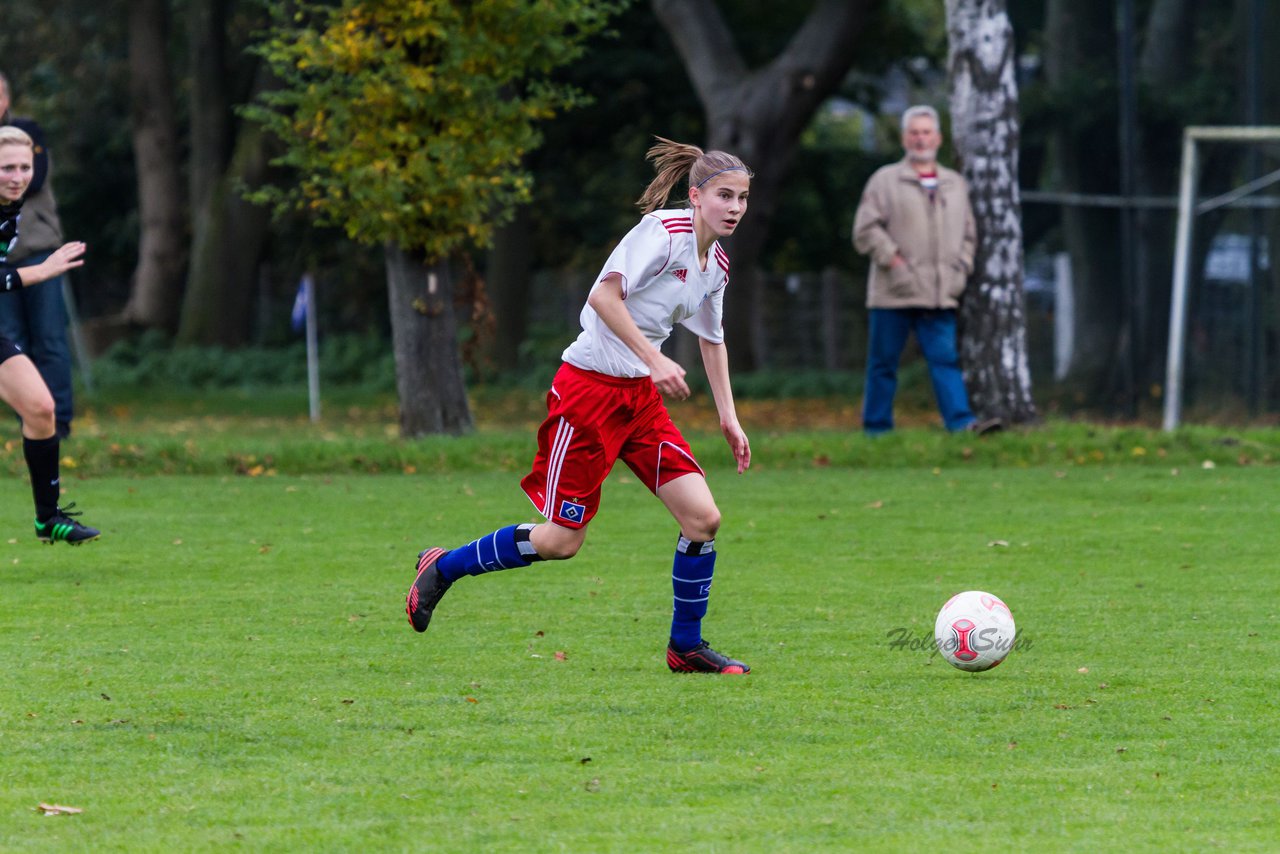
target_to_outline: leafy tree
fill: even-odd
[[[345,0],[337,7],[303,2],[289,18],[281,13],[260,50],[282,85],[261,95],[249,114],[284,143],[278,163],[291,168],[297,180],[256,193],[256,198],[273,204],[277,213],[304,209],[321,224],[341,227],[354,241],[384,247],[403,436],[468,431],[472,423],[463,385],[453,304],[455,287],[446,262],[461,251],[489,244],[495,228],[510,219],[512,207],[530,196],[530,179],[521,159],[541,142],[537,123],[582,102],[578,91],[550,80],[553,69],[580,56],[584,39],[602,28],[623,2],[557,0],[529,3],[518,0]]]
[[[884,0],[819,0],[806,12],[789,7],[796,16],[793,26],[781,30],[788,38],[762,67],[753,69],[723,11],[711,0],[650,0],[655,14],[669,33],[706,115],[708,148],[728,150],[742,157],[756,173],[752,183],[752,214],[745,219],[730,242],[734,260],[734,277],[740,296],[726,305],[726,334],[748,346],[729,350],[736,366],[749,367],[765,364],[761,256],[800,136],[824,100],[836,91],[858,55],[853,48],[872,20],[872,13]],[[764,52],[777,45],[778,32],[752,46]]]

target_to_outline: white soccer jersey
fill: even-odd
[[[661,348],[677,321],[702,338],[717,344],[723,341],[723,299],[729,276],[729,259],[717,241],[710,249],[705,271],[699,267],[692,209],[656,211],[645,215],[613,251],[596,280],[597,284],[613,272],[621,276],[624,305],[648,341]],[[619,377],[648,376],[649,369],[605,324],[589,303],[580,314],[581,334],[563,353],[563,360],[579,368]]]

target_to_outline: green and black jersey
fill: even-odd
[[[22,282],[16,267],[9,263],[8,256],[18,237],[18,222],[22,205],[22,200],[5,205],[0,205],[0,288],[6,291],[22,288]]]

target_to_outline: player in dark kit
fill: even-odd
[[[101,532],[78,522],[69,506],[60,508],[60,442],[56,430],[54,401],[35,365],[12,341],[0,335],[0,399],[15,409],[22,421],[23,449],[30,476],[36,512],[35,528],[38,539],[48,543],[63,541],[75,545],[98,538]],[[19,127],[0,127],[0,289],[7,291],[47,280],[83,264],[84,244],[77,242],[65,243],[40,264],[19,268],[7,263],[8,253],[17,241],[22,199],[33,175],[33,142]]]
[[[721,518],[700,466],[667,411],[662,397],[689,398],[684,368],[659,351],[677,321],[696,334],[722,429],[741,474],[750,464],[750,446],[735,414],[721,317],[730,261],[716,239],[731,235],[745,214],[751,173],[736,156],[661,139],[648,151],[658,173],[638,203],[645,215],[616,247],[596,281],[581,313],[581,334],[567,349],[547,397],[548,415],[538,431],[538,451],[531,471],[520,484],[546,522],[508,526],[452,551],[431,547],[420,554],[406,606],[412,628],[424,632],[441,597],[458,578],[575,556],[585,539],[586,527],[599,508],[602,483],[620,458],[667,508],[680,527],[673,567],[673,614],[666,658],[671,671],[745,674],[751,668],[714,650],[701,636],[716,559],[714,540]],[[659,210],[677,183],[687,177],[689,208]]]

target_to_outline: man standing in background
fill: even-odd
[[[858,252],[871,256],[867,303],[869,310],[869,349],[862,424],[868,435],[892,431],[899,360],[909,334],[914,332],[928,367],[933,388],[946,430],[986,432],[1000,427],[998,420],[978,423],[971,410],[959,363],[956,339],[956,308],[972,269],[976,243],[976,229],[965,180],[958,172],[939,165],[936,158],[942,141],[938,112],[929,106],[912,106],[902,114],[903,160],[880,168],[867,183],[854,221],[853,242]]]
[[[71,359],[67,333],[68,317],[63,295],[63,276],[57,276],[38,284],[0,294],[0,335],[13,341],[32,359],[54,398],[57,436],[64,438],[70,434],[73,409]],[[11,93],[8,78],[0,71],[0,125],[14,125],[24,130],[34,141],[34,175],[24,199],[20,239],[9,255],[9,262],[19,267],[38,265],[64,242],[51,183],[51,163],[41,128],[34,120],[10,116]]]

